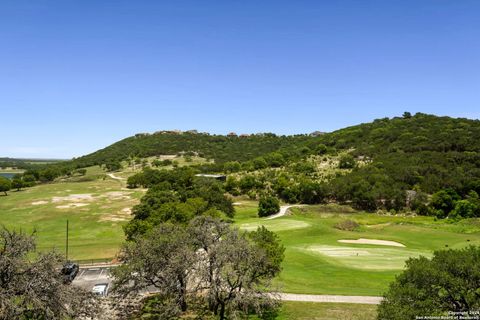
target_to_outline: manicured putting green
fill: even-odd
[[[269,230],[277,232],[278,231],[282,231],[296,229],[306,228],[310,226],[310,224],[304,221],[291,219],[289,220],[277,219],[275,220],[263,220],[258,222],[244,223],[239,226],[241,230],[251,231],[255,230],[262,225],[269,229]]]
[[[350,208],[332,205],[292,208],[289,215],[271,220],[256,217],[256,202],[243,200],[241,205],[236,206],[237,212],[235,219],[239,228],[250,231],[261,225],[277,233],[286,249],[283,270],[275,282],[284,292],[318,294],[364,295],[380,295],[387,290],[389,284],[405,266],[405,261],[412,257],[431,256],[434,250],[464,247],[471,244],[480,246],[480,219],[473,219],[454,222],[446,220],[435,220],[431,217],[413,216],[399,216],[381,215],[354,211]],[[338,230],[336,226],[347,219],[354,220],[360,225],[355,231]],[[353,243],[342,243],[346,240]]]
[[[329,259],[333,263],[337,263],[346,267],[367,270],[399,270],[403,269],[406,260],[412,257],[417,257],[421,255],[430,256],[432,253],[425,251],[411,250],[404,248],[364,247],[350,247],[340,246],[314,245],[303,248],[294,248],[305,252],[308,254],[321,255]]]

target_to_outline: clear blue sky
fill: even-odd
[[[0,5],[0,156],[66,158],[91,152],[138,132],[149,132],[164,129],[195,129],[216,133],[274,132],[279,134],[306,133],[316,130],[329,131],[382,117],[400,115],[404,111],[473,118],[480,118],[480,0],[452,0],[305,1],[209,0],[133,1],[61,0],[53,1],[31,0],[3,0]]]

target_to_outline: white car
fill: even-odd
[[[108,290],[108,283],[100,283],[102,284],[97,284],[93,287],[92,292],[97,295],[102,296],[107,296]]]

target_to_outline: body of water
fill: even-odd
[[[12,179],[13,177],[14,176],[18,173],[8,173],[0,172],[0,176],[7,177],[5,178]]]

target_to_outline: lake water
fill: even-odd
[[[8,173],[0,172],[0,176],[7,177],[5,178],[12,179],[15,174],[16,176],[16,173]]]

